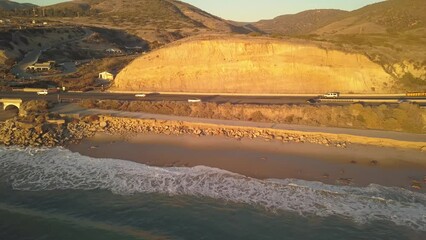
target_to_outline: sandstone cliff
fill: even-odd
[[[384,93],[391,92],[395,81],[381,66],[369,60],[366,56],[359,54],[351,54],[333,50],[326,50],[313,45],[260,38],[214,38],[195,39],[178,42],[138,58],[118,74],[113,89],[118,90],[150,91],[200,92],[221,93],[322,93],[330,91],[365,93],[379,92]]]

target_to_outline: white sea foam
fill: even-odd
[[[326,185],[322,183],[291,179],[281,180],[272,179],[268,180],[261,180],[249,178],[222,170],[205,167],[183,168],[157,168],[131,162],[109,159],[96,159],[80,155],[61,148],[38,150],[0,147],[0,180],[9,182],[14,189],[32,191],[67,189],[77,189],[81,190],[102,189],[109,190],[117,194],[152,193],[160,193],[172,195],[188,195],[200,197],[205,197],[260,206],[277,211],[281,210],[295,212],[304,215],[328,216],[335,215],[351,219],[359,223],[364,223],[375,220],[386,220],[391,221],[398,225],[407,226],[417,230],[426,231],[426,195],[398,188],[392,188],[376,185],[372,185],[363,188],[359,187]]]

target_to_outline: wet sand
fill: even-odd
[[[74,152],[97,158],[108,158],[128,160],[153,166],[164,167],[191,167],[200,165],[223,169],[232,172],[259,179],[277,179],[294,178],[312,181],[319,181],[329,184],[364,186],[374,183],[379,185],[401,187],[418,191],[426,192],[426,153],[413,150],[386,148],[351,144],[345,149],[314,144],[304,143],[295,143],[267,142],[263,140],[257,140],[245,139],[239,140],[222,137],[170,136],[165,135],[139,134],[124,136],[99,133],[95,137],[85,140],[78,144],[71,144],[67,148]],[[413,184],[421,187],[421,190],[412,188]]]

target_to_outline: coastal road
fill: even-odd
[[[134,93],[119,93],[97,92],[73,92],[51,93],[47,95],[38,95],[34,92],[0,92],[0,98],[19,98],[25,101],[32,100],[41,100],[58,101],[58,100],[71,102],[85,99],[102,100],[115,100],[138,101],[188,101],[188,99],[193,99],[198,98],[205,102],[240,104],[259,104],[263,105],[280,104],[307,104],[307,101],[315,97],[311,95],[299,95],[277,96],[256,96],[220,95],[168,94],[160,94],[156,93],[146,94],[146,97],[136,97]],[[356,96],[346,95],[341,97],[340,97],[338,101],[328,100],[319,104],[338,105],[353,104],[353,100],[361,102],[372,102],[369,104],[398,104],[398,101],[419,101],[420,104],[426,105],[426,97],[420,98],[409,98],[392,95],[368,96]]]

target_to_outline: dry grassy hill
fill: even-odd
[[[373,4],[349,13],[343,18],[313,32],[317,34],[316,40],[331,42],[348,49],[366,54],[369,58],[383,66],[385,70],[401,81],[408,89],[421,91],[426,90],[426,57],[426,14],[426,5],[424,0],[390,0]]]
[[[251,24],[266,33],[275,33],[288,35],[311,34],[369,34],[374,33],[379,34],[388,33],[403,32],[415,29],[426,27],[426,4],[424,0],[388,0],[378,3],[369,5],[354,11],[348,12],[339,10],[325,9],[310,10],[299,13],[280,16],[270,20],[264,20]]]
[[[275,35],[282,34],[292,37],[301,38],[315,42],[324,42],[328,44],[333,44],[333,48],[337,50],[362,54],[381,66],[390,74],[404,84],[406,90],[426,90],[426,57],[426,22],[426,5],[424,0],[389,0],[366,6],[360,9],[350,12],[322,10],[318,11],[307,11],[299,14],[282,16],[272,20],[258,22],[253,24],[262,31]]]
[[[426,5],[424,0],[389,0],[367,6],[351,12],[336,10],[313,10],[250,24],[236,23],[224,20],[183,2],[174,0],[75,0],[50,6],[37,8],[36,15],[41,18],[69,23],[94,26],[100,29],[116,29],[124,31],[149,42],[153,48],[184,38],[191,38],[168,46],[138,59],[122,72],[118,77],[115,87],[121,90],[178,91],[268,93],[337,91],[346,92],[381,92],[426,91]],[[248,33],[252,31],[267,34],[277,40],[269,39],[232,36],[236,33]],[[194,37],[214,34],[212,33],[225,33],[230,35],[211,38]],[[33,11],[16,11],[21,16],[34,18]],[[0,42],[7,45],[7,41]]]
[[[0,0],[0,10],[11,10],[16,9],[31,8],[36,6],[37,5],[26,3],[23,4],[7,0]]]
[[[117,77],[114,84],[115,89],[120,90],[147,91],[162,91],[228,93],[322,93],[330,91],[367,93],[396,91],[394,79],[384,71],[382,67],[360,54],[350,54],[339,51],[322,49],[312,44],[302,42],[284,41],[265,38],[232,37],[228,36],[210,36],[183,40],[139,58],[126,67]]]
[[[21,57],[27,52],[37,48],[41,48],[57,44],[74,39],[81,38],[84,34],[84,30],[80,28],[51,28],[49,29],[30,29],[14,30],[0,31],[0,49],[4,50],[4,54],[9,58],[15,59]]]
[[[350,12],[335,10],[316,10],[303,12],[299,14],[282,16],[270,21],[263,21],[252,24],[233,24],[271,34],[274,38],[278,35],[289,35],[280,40],[227,37],[214,38],[210,40],[196,38],[189,41],[183,41],[138,59],[120,73],[115,84],[116,89],[127,90],[217,92],[270,93],[320,93],[328,91],[375,93],[415,91],[426,91],[426,28],[426,5],[423,0],[388,0]],[[303,43],[294,42],[294,38],[303,39]]]
[[[211,32],[228,32],[245,33],[250,32],[244,28],[235,26],[217,17],[207,13],[193,6],[179,1],[170,0],[76,0],[45,7],[38,8],[38,12],[48,17],[59,17],[64,21],[89,25],[124,29],[130,33],[138,36],[151,42],[157,41],[163,43],[167,43],[188,36],[200,33]]]
[[[306,11],[296,14],[285,15],[277,17],[271,20],[262,20],[251,25],[263,32],[268,33],[276,34],[293,35],[308,34],[341,18],[341,17],[346,15],[347,11],[328,9],[319,9],[317,10],[310,10]]]
[[[315,33],[322,34],[366,34],[377,33],[375,34],[404,32],[420,28],[426,28],[426,4],[424,0],[388,0],[386,1],[370,5],[348,13],[341,19],[314,31]]]

